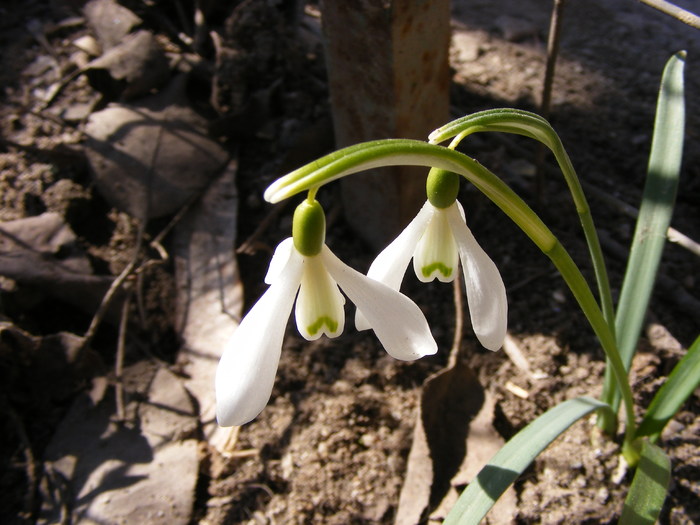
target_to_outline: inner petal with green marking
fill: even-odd
[[[450,282],[454,279],[458,263],[458,250],[444,210],[436,208],[415,250],[413,259],[414,269],[419,280],[429,282],[436,278],[443,282]]]
[[[344,297],[324,266],[320,256],[310,256],[304,258],[304,268],[298,297],[296,303],[295,316],[298,329],[301,335],[308,340],[315,340],[325,333],[329,337],[336,337],[342,333],[344,326]]]

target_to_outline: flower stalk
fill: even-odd
[[[625,410],[625,440],[631,443],[636,427],[634,416],[632,392],[627,380],[627,373],[619,355],[613,330],[581,272],[555,236],[528,205],[503,181],[475,160],[449,148],[410,139],[388,139],[358,144],[335,152],[298,169],[279,179],[266,190],[264,198],[270,202],[278,202],[313,187],[319,187],[330,182],[357,172],[384,166],[405,165],[415,165],[441,169],[459,174],[468,180],[518,225],[521,229],[555,265],[568,285],[598,338],[611,364],[612,370],[620,389]],[[540,127],[534,125],[529,128],[535,136],[547,137]]]
[[[547,120],[536,114],[516,109],[504,108],[475,113],[453,121],[432,132],[429,137],[429,141],[436,144],[452,138],[451,148],[471,134],[479,132],[501,132],[521,135],[539,141],[552,151],[571,194],[588,246],[597,283],[603,315],[613,330],[615,316],[611,290],[600,243],[587,199],[572,163],[559,137]]]

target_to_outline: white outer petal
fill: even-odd
[[[393,242],[388,245],[375,259],[369,269],[367,276],[384,284],[395,290],[399,290],[407,268],[415,251],[417,245],[434,213],[435,209],[427,200],[416,216],[406,227]],[[356,328],[361,331],[371,327],[361,312],[357,309],[355,320]]]
[[[296,251],[293,244],[293,239],[290,237],[280,243],[275,250],[271,259],[264,281],[267,284],[273,284],[279,275],[280,276],[293,255]]]
[[[437,345],[431,333],[426,319],[419,307],[409,298],[397,291],[354,270],[339,260],[325,245],[322,254],[327,269],[343,291],[362,313],[370,324],[386,351],[394,358],[407,361],[436,353]]]
[[[506,335],[507,327],[507,301],[505,287],[497,267],[485,252],[479,245],[463,219],[463,213],[461,205],[457,204],[447,209],[448,217],[460,255],[463,270],[472,325],[475,333],[481,344],[486,348],[493,351],[498,350],[502,345]]]
[[[302,265],[302,257],[293,249],[283,271],[275,281],[244,318],[227,343],[217,369],[215,382],[217,419],[220,426],[237,426],[251,421],[263,410],[269,400],[273,387],[280,356],[283,339],[287,323],[301,279]]]

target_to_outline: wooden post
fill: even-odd
[[[449,113],[449,75],[450,7],[449,0],[364,0],[353,2],[326,0],[322,4],[322,20],[335,133],[337,146],[342,147],[363,141],[387,138],[412,138],[426,140],[429,132],[448,121]],[[426,168],[396,167],[358,174],[343,180],[343,202],[347,220],[359,234],[376,248],[384,247],[417,212],[425,200],[425,184]]]

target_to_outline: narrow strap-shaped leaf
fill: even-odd
[[[635,351],[655,280],[673,210],[677,189],[682,157],[685,120],[684,87],[684,70],[685,52],[679,52],[671,57],[667,63],[662,77],[646,182],[616,314],[616,330],[619,353],[628,370]],[[607,369],[602,399],[607,402],[616,410],[619,405],[619,397],[612,371]]]
[[[657,519],[667,495],[671,472],[671,464],[669,458],[662,449],[644,439],[641,451],[641,456],[629,492],[625,501],[622,514],[618,523],[620,525],[653,525]]]
[[[674,368],[667,380],[655,395],[636,433],[637,438],[648,436],[651,442],[656,442],[666,424],[677,412],[681,406],[700,384],[700,337],[698,337],[684,356]]]
[[[608,405],[589,397],[579,397],[562,403],[545,412],[510,439],[478,474],[461,495],[444,522],[445,525],[459,525],[478,524],[497,500],[514,481],[551,442],[578,420],[595,410],[610,410]]]

